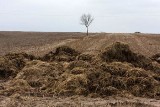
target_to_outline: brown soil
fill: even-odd
[[[45,45],[45,42],[34,42],[34,40],[38,40],[39,38],[34,38],[30,35],[34,34],[38,35],[43,34],[40,38],[44,40],[44,34],[52,34],[54,33],[34,33],[10,32],[1,32],[3,41],[7,34],[12,41],[11,35],[15,37],[20,34],[26,34],[31,36],[29,43],[33,43],[32,46],[38,46],[38,49],[34,48],[32,52],[30,46],[24,47],[23,46],[28,39],[24,42],[22,42],[22,45],[18,44],[20,51],[21,52],[23,51],[27,53],[10,53],[2,56],[0,56],[0,94],[3,98],[0,103],[1,105],[8,106],[21,106],[29,104],[28,106],[33,105],[38,106],[40,100],[42,105],[46,104],[46,101],[52,104],[48,106],[78,106],[78,104],[85,106],[105,106],[105,105],[117,107],[134,106],[148,107],[159,106],[159,100],[155,100],[155,102],[145,103],[147,101],[151,98],[156,99],[160,99],[160,65],[157,60],[159,57],[159,50],[154,51],[154,49],[145,46],[148,46],[143,41],[147,38],[152,41],[155,36],[154,44],[159,42],[155,42],[160,37],[156,35],[151,36],[139,34],[90,34],[93,36],[84,37],[83,35],[77,36],[82,33],[73,33],[76,35],[64,37],[65,34],[74,34],[72,33],[56,33],[59,34],[63,34],[52,44],[51,38],[53,39],[53,35],[49,40],[50,44]],[[52,105],[53,101],[60,104],[61,105]],[[77,103],[71,103],[71,100],[77,101],[79,99]],[[137,44],[131,42],[137,41],[139,48],[137,48]],[[13,52],[16,52],[13,44]],[[3,55],[9,51],[3,51]],[[137,101],[136,97],[141,97]],[[127,100],[126,98],[131,98],[131,100]],[[33,103],[30,101],[36,99]],[[19,42],[24,39],[22,37]],[[25,51],[21,49],[25,47]],[[86,103],[82,101],[86,99]],[[49,100],[45,99],[47,96]],[[110,100],[107,102],[106,98]],[[157,45],[152,46],[155,48]],[[2,45],[3,48],[6,45]]]
[[[82,96],[78,96],[63,98],[54,96],[50,97],[31,97],[19,96],[18,94],[10,97],[6,97],[2,96],[0,98],[0,107],[159,107],[160,103],[160,101],[154,99],[138,98],[124,98],[118,97],[112,98],[114,97],[102,98],[87,98]]]
[[[116,34],[98,33],[94,33],[89,35],[91,36],[86,37],[84,33],[50,33],[44,32],[46,33],[40,32],[0,32],[0,55],[3,55],[9,52],[26,52],[30,54],[39,55],[43,55],[62,45],[67,45],[81,52],[86,53],[96,54],[100,51],[99,50],[103,49],[111,44],[115,42],[121,42],[129,44],[129,45],[134,52],[139,53],[148,57],[150,57],[155,54],[160,53],[160,35],[158,34]]]

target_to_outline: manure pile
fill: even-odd
[[[160,66],[159,62],[155,59],[158,55],[154,56],[151,58],[146,58],[145,56],[132,52],[127,44],[117,42],[103,50],[96,56],[81,53],[67,46],[63,46],[59,47],[54,51],[50,52],[42,57],[38,57],[30,55],[23,53],[12,54],[12,53],[0,57],[0,95],[11,96],[15,94],[26,95],[49,96],[57,95],[58,96],[67,96],[80,95],[94,97],[117,96],[127,97],[130,96],[143,97],[156,98],[160,98]]]

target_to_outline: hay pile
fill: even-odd
[[[48,83],[53,82],[63,73],[63,66],[61,64],[54,62],[56,63],[52,62],[54,63],[49,63],[37,60],[33,60],[33,61],[28,62],[25,67],[20,71],[22,72],[19,72],[15,78],[17,79],[21,79],[26,80],[31,87],[36,88],[34,87],[38,88],[42,88],[45,87]]]
[[[123,44],[119,42],[116,42],[116,43],[108,47],[103,51],[102,50],[101,56],[102,60],[106,61],[107,62],[119,61],[122,62],[132,62],[137,61],[138,58],[136,54],[132,52],[127,44]]]
[[[6,83],[4,89],[0,90],[0,94],[11,95],[15,93],[19,93],[21,94],[25,91],[29,91],[33,89],[38,89],[41,93],[45,93],[53,95],[71,96],[73,95],[96,96],[104,97],[107,96],[123,96],[152,97],[156,97],[160,98],[160,66],[158,63],[152,62],[152,60],[141,55],[135,53],[131,51],[128,45],[117,42],[111,46],[102,51],[99,56],[93,56],[86,54],[82,54],[75,50],[66,46],[58,47],[55,52],[51,52],[47,54],[43,57],[38,60],[32,60],[35,58],[22,57],[23,61],[25,62],[23,66],[12,65],[13,60],[9,60],[5,57],[0,58],[1,68],[5,68],[7,73],[5,74],[4,78],[9,77],[13,71],[19,71],[13,75],[13,79]],[[9,65],[5,65],[6,62]]]
[[[145,56],[138,54],[137,54],[132,51],[131,50],[127,44],[119,43],[121,42],[117,42],[108,47],[100,53],[100,56],[103,61],[108,62],[112,62],[116,61],[123,62],[127,62],[132,64],[136,67],[138,67],[142,68],[146,70],[151,70],[156,72],[159,71],[160,73],[160,69],[159,67],[155,69],[155,67],[152,63],[152,60],[148,58],[145,57]]]
[[[91,64],[87,62],[80,60],[75,60],[77,61],[73,61],[69,63],[65,69],[65,72],[61,75],[59,77],[55,83],[52,83],[46,87],[47,94],[48,93],[59,95],[65,95],[69,96],[74,95],[87,95],[88,91],[87,87],[88,83],[88,80],[86,76],[87,76],[86,73],[91,66]]]
[[[6,55],[5,54],[5,58],[6,58],[12,62],[16,68],[21,69],[26,65],[24,64],[28,61],[30,61],[37,58],[35,56],[24,53],[10,53]]]
[[[150,58],[154,61],[158,61],[156,62],[160,63],[160,53],[154,55]]]
[[[76,59],[76,55],[77,57],[80,53],[77,51],[67,46],[60,46],[62,47],[58,47],[55,51],[55,52],[52,51],[45,55],[42,59],[46,61],[68,61],[66,62],[72,61]]]
[[[28,61],[23,69],[18,73],[17,73],[16,77],[9,81],[4,84],[5,87],[0,92],[0,94],[7,95],[12,95],[17,93],[22,94],[23,94],[27,93],[31,91],[33,92],[33,90],[36,91],[36,89],[40,90],[44,90],[44,89],[48,84],[53,83],[57,80],[57,79],[63,72],[63,65],[62,65],[59,63],[54,62],[50,63],[45,62],[38,60],[34,60],[32,61]]]
[[[0,95],[10,96],[14,94],[23,94],[31,90],[32,89],[30,85],[29,86],[28,82],[22,79],[15,79],[11,81],[9,81],[5,83],[3,88],[5,89],[1,90],[0,91]]]
[[[63,95],[67,96],[76,95],[86,95],[88,90],[87,89],[87,80],[86,75],[82,74],[75,75],[71,74],[63,74],[59,80],[59,81],[56,82],[52,88],[52,91],[48,90],[49,93],[53,93],[57,95]]]
[[[102,69],[106,72],[110,73],[112,76],[109,80],[111,81],[109,82],[113,84],[111,85],[119,90],[123,91],[127,91],[135,96],[147,96],[152,97],[156,96],[157,92],[157,90],[155,93],[155,89],[156,91],[160,85],[158,81],[154,79],[154,77],[156,74],[150,71],[146,71],[146,70],[140,68],[136,68],[131,65],[126,63],[126,64],[119,62],[115,62],[108,64],[104,64],[102,65]],[[135,90],[136,88],[136,92]]]
[[[92,59],[93,56],[88,54],[81,54],[78,56],[77,57],[78,60],[88,61],[92,61],[93,57]]]
[[[31,60],[35,59],[35,57],[31,55],[29,55],[25,53],[10,53],[4,56],[0,56],[0,77],[1,79],[5,79],[9,77],[15,77],[18,72],[25,66],[26,62]]]
[[[143,97],[160,97],[158,94],[159,94],[160,90],[159,91],[160,85],[160,84],[154,77],[156,74],[153,73],[140,68],[136,68],[129,64],[125,63],[126,64],[119,62],[114,62],[109,64],[107,63],[102,64],[99,68],[100,69],[96,69],[92,67],[83,68],[81,65],[81,67],[73,66],[71,72],[69,69],[59,77],[55,83],[49,86],[46,89],[47,92],[52,94],[59,95],[65,95],[69,96],[74,95],[83,95],[87,96],[88,95],[95,94],[95,93],[99,96],[110,96],[115,95],[122,96],[126,95],[123,93],[128,93],[129,95]]]

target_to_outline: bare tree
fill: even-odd
[[[88,35],[88,29],[91,23],[93,22],[94,18],[89,14],[83,14],[81,17],[81,23],[83,26],[84,24],[87,29],[87,37]]]

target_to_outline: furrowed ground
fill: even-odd
[[[160,52],[160,35],[158,34],[116,34],[96,33],[92,34],[88,37],[85,36],[85,33],[58,33],[30,32],[0,32],[0,55],[3,55],[9,52],[25,52],[30,54],[39,55],[43,55],[62,45],[67,45],[80,51],[87,53],[95,54],[99,52],[98,51],[115,42],[123,42],[129,44],[130,48],[134,51],[142,54],[148,57]]]
[[[3,107],[18,106],[16,107],[27,106],[39,106],[43,107],[50,106],[67,107],[74,106],[91,107],[89,106],[114,107],[159,107],[160,103],[160,36],[151,34],[117,34],[93,33],[86,37],[84,33],[47,33],[25,32],[1,32],[0,35],[1,46],[0,57],[0,103]]]

